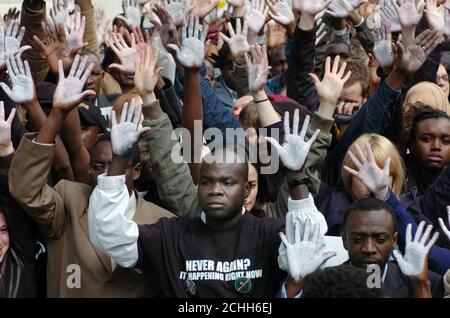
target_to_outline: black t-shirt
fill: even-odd
[[[225,298],[248,297],[275,297],[286,274],[279,269],[277,260],[280,241],[279,232],[284,229],[284,220],[264,218],[257,218],[247,212],[242,216],[237,224],[231,228],[221,231],[211,229],[199,218],[193,219],[181,218],[161,219],[154,225],[139,225],[139,236],[138,243],[139,259],[136,267],[143,268],[149,268],[159,276],[162,289],[165,296],[181,298],[188,297],[212,297]]]

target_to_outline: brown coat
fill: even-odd
[[[29,134],[24,137],[14,157],[9,174],[9,186],[11,194],[24,209],[38,224],[40,229],[47,239],[48,247],[48,262],[47,271],[48,297],[149,297],[157,295],[160,289],[157,278],[147,272],[141,273],[133,269],[125,269],[118,267],[111,273],[111,259],[94,248],[89,241],[88,220],[87,209],[92,188],[83,184],[66,181],[61,181],[53,188],[47,185],[47,178],[50,171],[54,153],[54,146],[41,145],[31,142],[35,135]],[[139,198],[134,219],[137,224],[148,224],[155,223],[160,217],[173,217],[171,213],[153,204]],[[67,282],[73,281],[71,264],[79,265],[81,280],[80,288],[69,288]]]

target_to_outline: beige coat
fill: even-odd
[[[118,267],[112,272],[111,259],[94,248],[89,241],[88,220],[87,209],[92,188],[83,184],[66,181],[61,181],[53,188],[47,185],[47,178],[50,171],[54,153],[54,146],[40,145],[32,142],[33,135],[25,135],[17,150],[9,172],[9,185],[11,194],[24,209],[38,224],[48,243],[47,291],[48,297],[154,297],[160,290],[156,277],[147,272],[141,273],[132,269],[125,269]],[[139,224],[152,224],[162,217],[173,217],[171,213],[153,204],[138,198],[134,221]],[[76,282],[73,277],[74,269],[79,268],[81,288],[70,288],[66,282]]]

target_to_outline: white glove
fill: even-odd
[[[317,224],[313,226],[309,220],[303,223],[297,222],[295,225],[295,240],[293,245],[287,239],[283,232],[280,235],[282,242],[286,247],[286,253],[288,268],[288,274],[297,282],[315,271],[330,258],[335,256],[337,254],[333,252],[324,253],[323,237],[320,233],[319,227]]]
[[[111,139],[113,154],[120,156],[128,154],[137,142],[142,134],[150,130],[150,127],[139,128],[143,120],[142,111],[142,105],[136,105],[136,100],[133,99],[129,108],[127,103],[125,103],[122,110],[120,123],[117,123],[115,111],[112,111],[112,120]]]
[[[309,124],[310,118],[308,114],[305,119],[303,124],[302,131],[298,134],[299,120],[299,112],[297,108],[294,114],[293,125],[293,129],[291,134],[289,119],[289,113],[286,112],[284,120],[285,142],[281,147],[278,141],[270,137],[266,137],[265,140],[269,142],[276,148],[284,166],[292,171],[299,171],[304,165],[310,149],[320,132],[320,130],[316,131],[309,141],[304,141]]]
[[[378,63],[382,67],[391,67],[394,63],[394,56],[392,46],[392,39],[391,28],[389,23],[382,23],[381,28],[377,29],[375,33],[375,43],[373,51],[374,51],[374,55]]]
[[[204,44],[206,39],[208,26],[200,33],[200,26],[198,17],[190,15],[188,26],[183,27],[181,36],[182,38],[181,45],[182,45],[181,49],[177,46],[173,44],[168,44],[167,46],[174,50],[176,54],[178,60],[184,67],[189,68],[200,68],[202,63],[204,59],[205,51]]]
[[[447,236],[449,241],[450,241],[450,210],[450,206],[447,206],[447,210],[448,216],[449,227],[448,228],[446,227],[442,218],[439,218],[439,223],[443,231],[446,235]]]
[[[429,242],[428,242],[433,226],[429,225],[423,235],[422,234],[425,223],[423,220],[418,227],[413,240],[412,239],[412,225],[408,224],[406,232],[406,239],[405,254],[403,257],[398,250],[394,250],[393,253],[403,274],[410,277],[414,277],[419,275],[423,272],[425,263],[427,260],[428,253],[438,238],[439,233],[435,233]]]
[[[35,88],[34,83],[31,72],[30,67],[27,61],[23,62],[20,55],[18,54],[16,55],[11,55],[7,61],[7,68],[10,78],[12,85],[12,89],[9,88],[7,84],[1,82],[0,85],[5,92],[9,97],[9,98],[17,104],[21,104],[32,101],[35,96]]]

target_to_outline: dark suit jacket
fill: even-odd
[[[387,275],[385,279],[383,287],[388,297],[393,298],[410,298],[414,297],[412,288],[410,282],[409,278],[402,273],[397,263],[395,262],[389,262]],[[444,295],[444,289],[443,280],[442,276],[435,273],[429,270],[429,278],[431,285],[431,290],[433,298],[442,298]]]

